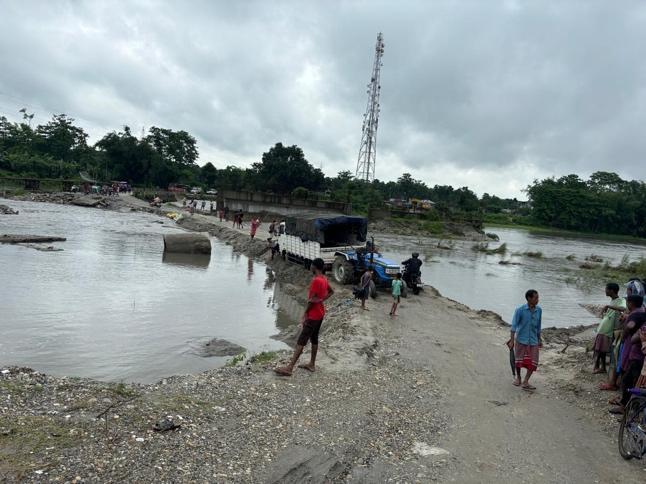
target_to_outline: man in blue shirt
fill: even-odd
[[[512,319],[511,332],[511,340],[510,344],[514,347],[516,368],[526,368],[526,375],[521,385],[520,371],[512,383],[516,386],[521,386],[526,390],[535,390],[535,387],[529,384],[529,380],[532,374],[537,368],[539,357],[539,349],[542,345],[541,334],[541,327],[542,309],[538,306],[539,298],[539,293],[535,290],[531,289],[526,292],[525,296],[527,303],[518,307],[515,311]]]

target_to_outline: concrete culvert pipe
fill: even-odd
[[[207,236],[199,234],[168,234],[164,236],[164,251],[170,253],[199,254],[211,254],[211,244],[209,239]]]

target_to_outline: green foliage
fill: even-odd
[[[241,353],[231,358],[225,365],[225,367],[234,367],[238,365],[238,363],[242,362],[247,354],[244,352]]]
[[[646,183],[639,181],[624,181],[617,174],[605,172],[597,172],[592,174],[587,182],[574,175],[568,175],[557,179],[551,178],[540,181],[536,180],[527,190],[532,206],[532,217],[538,224],[561,229],[598,233],[622,234],[646,237]]]
[[[262,156],[262,162],[253,163],[248,175],[255,189],[261,191],[287,194],[298,187],[315,191],[323,188],[324,176],[320,169],[315,168],[306,160],[302,149],[295,145],[286,147],[282,143],[278,143]]]
[[[291,196],[296,199],[305,200],[309,197],[309,190],[303,187],[297,187],[292,191]]]

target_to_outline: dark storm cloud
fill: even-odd
[[[515,196],[533,177],[576,172],[586,176],[599,168],[638,178],[646,143],[641,131],[646,122],[646,75],[643,60],[646,48],[646,8],[635,2],[238,2],[63,2],[16,2],[0,0],[0,111],[15,119],[17,107],[28,106],[42,121],[53,112],[68,112],[97,139],[107,130],[130,125],[134,131],[153,125],[184,129],[198,136],[202,162],[247,164],[277,141],[301,146],[314,164],[322,163],[328,175],[344,169],[354,170],[376,33],[383,30],[386,43],[382,81],[382,111],[379,131],[377,177],[391,180],[406,170],[428,182],[470,186],[478,190]]]

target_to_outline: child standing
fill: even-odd
[[[401,281],[402,273],[397,273],[391,284],[392,290],[393,303],[391,309],[390,313],[389,313],[391,317],[395,316],[396,310],[400,301],[402,284],[402,279]]]

